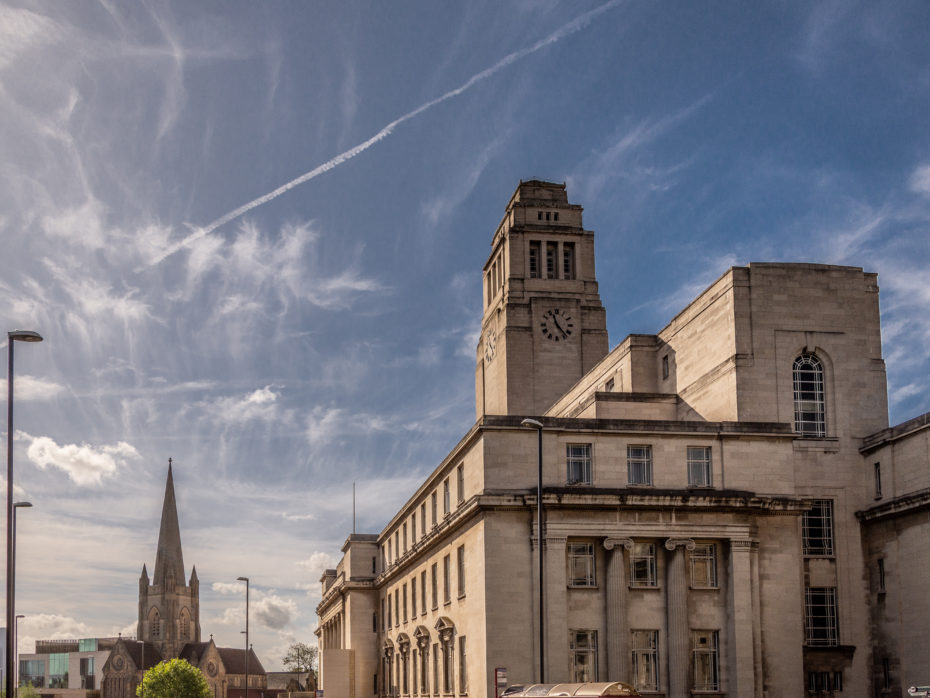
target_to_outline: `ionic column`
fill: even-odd
[[[729,656],[727,676],[728,680],[728,694],[742,696],[758,696],[762,694],[757,690],[755,652],[759,620],[756,616],[756,607],[752,582],[753,575],[751,554],[754,544],[750,539],[730,540],[729,570],[729,592]]]
[[[570,681],[569,652],[566,548],[567,538],[547,537],[545,553],[545,630],[546,640],[545,657],[546,671],[545,675],[546,683],[556,683]]]
[[[696,545],[692,539],[667,539],[664,547],[672,553],[668,557],[666,588],[667,620],[667,652],[668,664],[669,698],[684,698],[689,695],[688,679],[689,661],[688,578],[685,559],[684,549],[693,550]],[[742,695],[737,692],[732,695]]]
[[[629,635],[627,631],[626,612],[627,587],[624,571],[624,549],[631,550],[633,545],[632,539],[606,538],[602,546],[608,551],[607,556],[605,587],[606,591],[606,639],[607,661],[607,680],[628,681],[630,674]]]

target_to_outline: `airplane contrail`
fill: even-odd
[[[474,75],[461,85],[399,117],[385,126],[372,137],[264,195],[252,200],[214,220],[205,226],[197,228],[184,239],[170,246],[150,261],[149,266],[156,265],[186,246],[255,208],[271,201],[286,192],[330,170],[355,157],[391,134],[396,127],[435,106],[461,94],[479,82],[488,78],[507,66],[585,28],[594,18],[619,4],[624,0],[611,0],[605,4],[583,14],[529,47],[512,52],[490,67]]]

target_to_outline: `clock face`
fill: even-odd
[[[484,340],[485,360],[488,364],[494,359],[496,352],[496,335],[493,330],[489,330],[486,334]]]
[[[558,342],[568,340],[572,334],[573,330],[572,317],[556,308],[548,310],[543,314],[540,326],[543,336],[550,340]]]

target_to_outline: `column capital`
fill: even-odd
[[[628,550],[632,550],[634,542],[631,538],[617,538],[609,537],[604,539],[603,546],[606,550],[612,550],[619,545]]]
[[[667,550],[673,551],[678,547],[684,547],[688,550],[691,551],[695,549],[695,543],[693,539],[687,538],[670,538],[665,541],[664,545]]]
[[[729,543],[730,543],[731,550],[748,552],[759,547],[758,541],[750,539],[730,539]]]

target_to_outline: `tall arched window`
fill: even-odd
[[[150,611],[149,616],[151,638],[159,638],[161,635],[161,626],[160,615],[157,608],[153,607]]]
[[[185,640],[190,640],[190,614],[187,608],[183,608],[180,614],[179,625],[180,639]]]
[[[825,436],[825,417],[824,376],[823,365],[815,355],[809,354],[803,354],[795,360],[793,370],[795,431],[803,436],[821,437]]]

